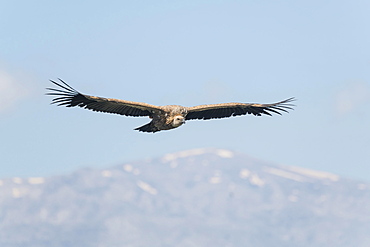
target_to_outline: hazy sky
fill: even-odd
[[[21,1],[3,1],[0,6],[0,177],[47,176],[71,172],[82,167],[105,167],[145,158],[159,157],[165,153],[204,147],[224,148],[244,153],[256,158],[284,165],[290,165],[331,172],[342,176],[370,181],[370,31],[370,1],[220,1],[101,1]],[[212,103],[235,102],[271,103],[291,97],[297,98],[295,111],[282,116],[264,117],[243,116],[230,119],[203,121],[189,121],[178,129],[151,134],[137,132],[132,129],[149,122],[149,118],[133,118],[93,112],[77,108],[58,107],[49,104],[52,97],[45,96],[45,88],[52,86],[48,80],[60,77],[84,94],[145,102],[158,105],[177,104],[188,106]]]

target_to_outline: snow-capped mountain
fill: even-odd
[[[0,180],[0,247],[85,246],[110,247],[119,246],[180,246],[316,246],[349,246],[370,247],[370,184],[345,179],[329,173],[294,167],[272,165],[228,150],[218,149],[196,149],[166,155],[160,158],[129,163],[103,170],[83,169],[69,175],[44,178],[9,178]]]

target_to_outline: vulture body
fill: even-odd
[[[145,103],[114,99],[85,95],[77,91],[59,78],[59,82],[51,80],[52,83],[60,88],[46,88],[51,91],[47,95],[57,96],[52,100],[52,104],[63,105],[67,107],[73,107],[77,106],[99,112],[103,112],[135,117],[146,116],[152,119],[149,123],[134,129],[143,132],[157,132],[163,130],[168,130],[179,127],[187,120],[191,120],[195,119],[204,120],[251,114],[256,116],[269,115],[273,113],[281,115],[281,112],[287,112],[294,106],[290,103],[295,99],[291,98],[276,103],[268,104],[242,103],[229,103],[201,105],[190,107],[185,107],[178,105],[157,106]]]

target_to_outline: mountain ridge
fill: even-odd
[[[370,229],[370,185],[340,177],[334,174],[297,167],[276,165],[225,149],[204,148],[183,151],[164,155],[162,157],[127,163],[103,169],[82,169],[70,174],[44,178],[12,178],[0,180],[0,245],[8,247],[19,246],[198,246],[242,246],[246,245],[265,246],[369,246],[370,240],[368,233]]]

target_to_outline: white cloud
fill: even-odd
[[[19,100],[25,96],[25,91],[23,87],[17,82],[17,80],[4,70],[0,70],[0,113],[6,110],[8,110],[12,108]]]
[[[344,87],[337,92],[335,106],[336,104],[336,112],[341,115],[349,114],[359,109],[364,105],[370,102],[370,84],[363,82],[353,82]]]

